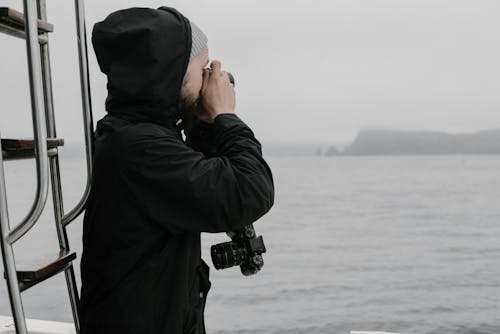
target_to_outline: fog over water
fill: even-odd
[[[358,0],[308,1],[304,0],[244,1],[221,0],[213,1],[180,0],[162,1],[114,0],[85,2],[89,35],[93,24],[115,10],[133,6],[155,7],[169,5],[177,8],[204,30],[208,36],[211,59],[222,59],[223,67],[236,75],[237,111],[263,141],[351,141],[360,128],[383,128],[411,130],[475,131],[500,125],[500,33],[500,3],[495,0],[470,1],[466,0]],[[60,135],[68,141],[79,141],[81,137],[80,106],[73,1],[51,0],[47,2],[49,19],[55,26],[55,31],[50,37],[53,66],[56,110]],[[3,108],[0,114],[0,130],[3,136],[29,136],[31,130],[23,41],[0,34],[2,53],[0,88]],[[92,48],[89,49],[93,104],[96,120],[104,114],[103,106],[106,93],[106,77],[99,71]],[[1,3],[21,9],[19,1],[7,0]]]

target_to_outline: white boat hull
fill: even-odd
[[[76,334],[75,328],[73,323],[68,323],[51,321],[31,319],[26,319],[28,330],[30,334]],[[12,317],[0,316],[0,334],[16,334],[14,323]]]

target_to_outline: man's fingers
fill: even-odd
[[[207,86],[209,79],[210,74],[208,69],[204,69],[203,72],[203,78],[202,83],[201,92],[204,92]]]
[[[215,75],[219,76],[221,75],[221,62],[217,60],[213,60],[211,63],[211,67],[213,71],[212,75],[213,74],[217,74]]]
[[[229,75],[227,71],[222,71],[223,77],[225,82],[229,83],[230,85],[230,82]]]

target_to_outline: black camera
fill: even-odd
[[[243,275],[248,276],[256,273],[263,267],[264,263],[262,255],[266,250],[262,236],[256,236],[255,230],[252,223],[239,231],[226,233],[231,237],[232,241],[211,246],[211,255],[214,266],[217,270],[224,269],[239,265]]]

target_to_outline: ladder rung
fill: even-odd
[[[4,160],[11,160],[20,159],[31,158],[35,157],[35,141],[32,139],[1,139],[2,152],[2,156]],[[64,145],[64,140],[60,138],[47,138],[47,148],[48,150],[56,148]]]
[[[0,26],[4,26],[8,29],[13,29],[24,33],[25,29],[24,14],[11,8],[7,7],[0,7]],[[54,26],[50,23],[41,20],[37,20],[38,29],[38,33],[40,34],[49,32],[53,32]]]
[[[22,270],[17,270],[17,276],[19,283],[19,287],[21,291],[23,291],[45,280],[62,271],[67,268],[70,263],[76,258],[76,253],[67,251],[60,251],[56,259],[49,263],[48,264],[34,265],[34,267],[38,267],[38,269]]]

